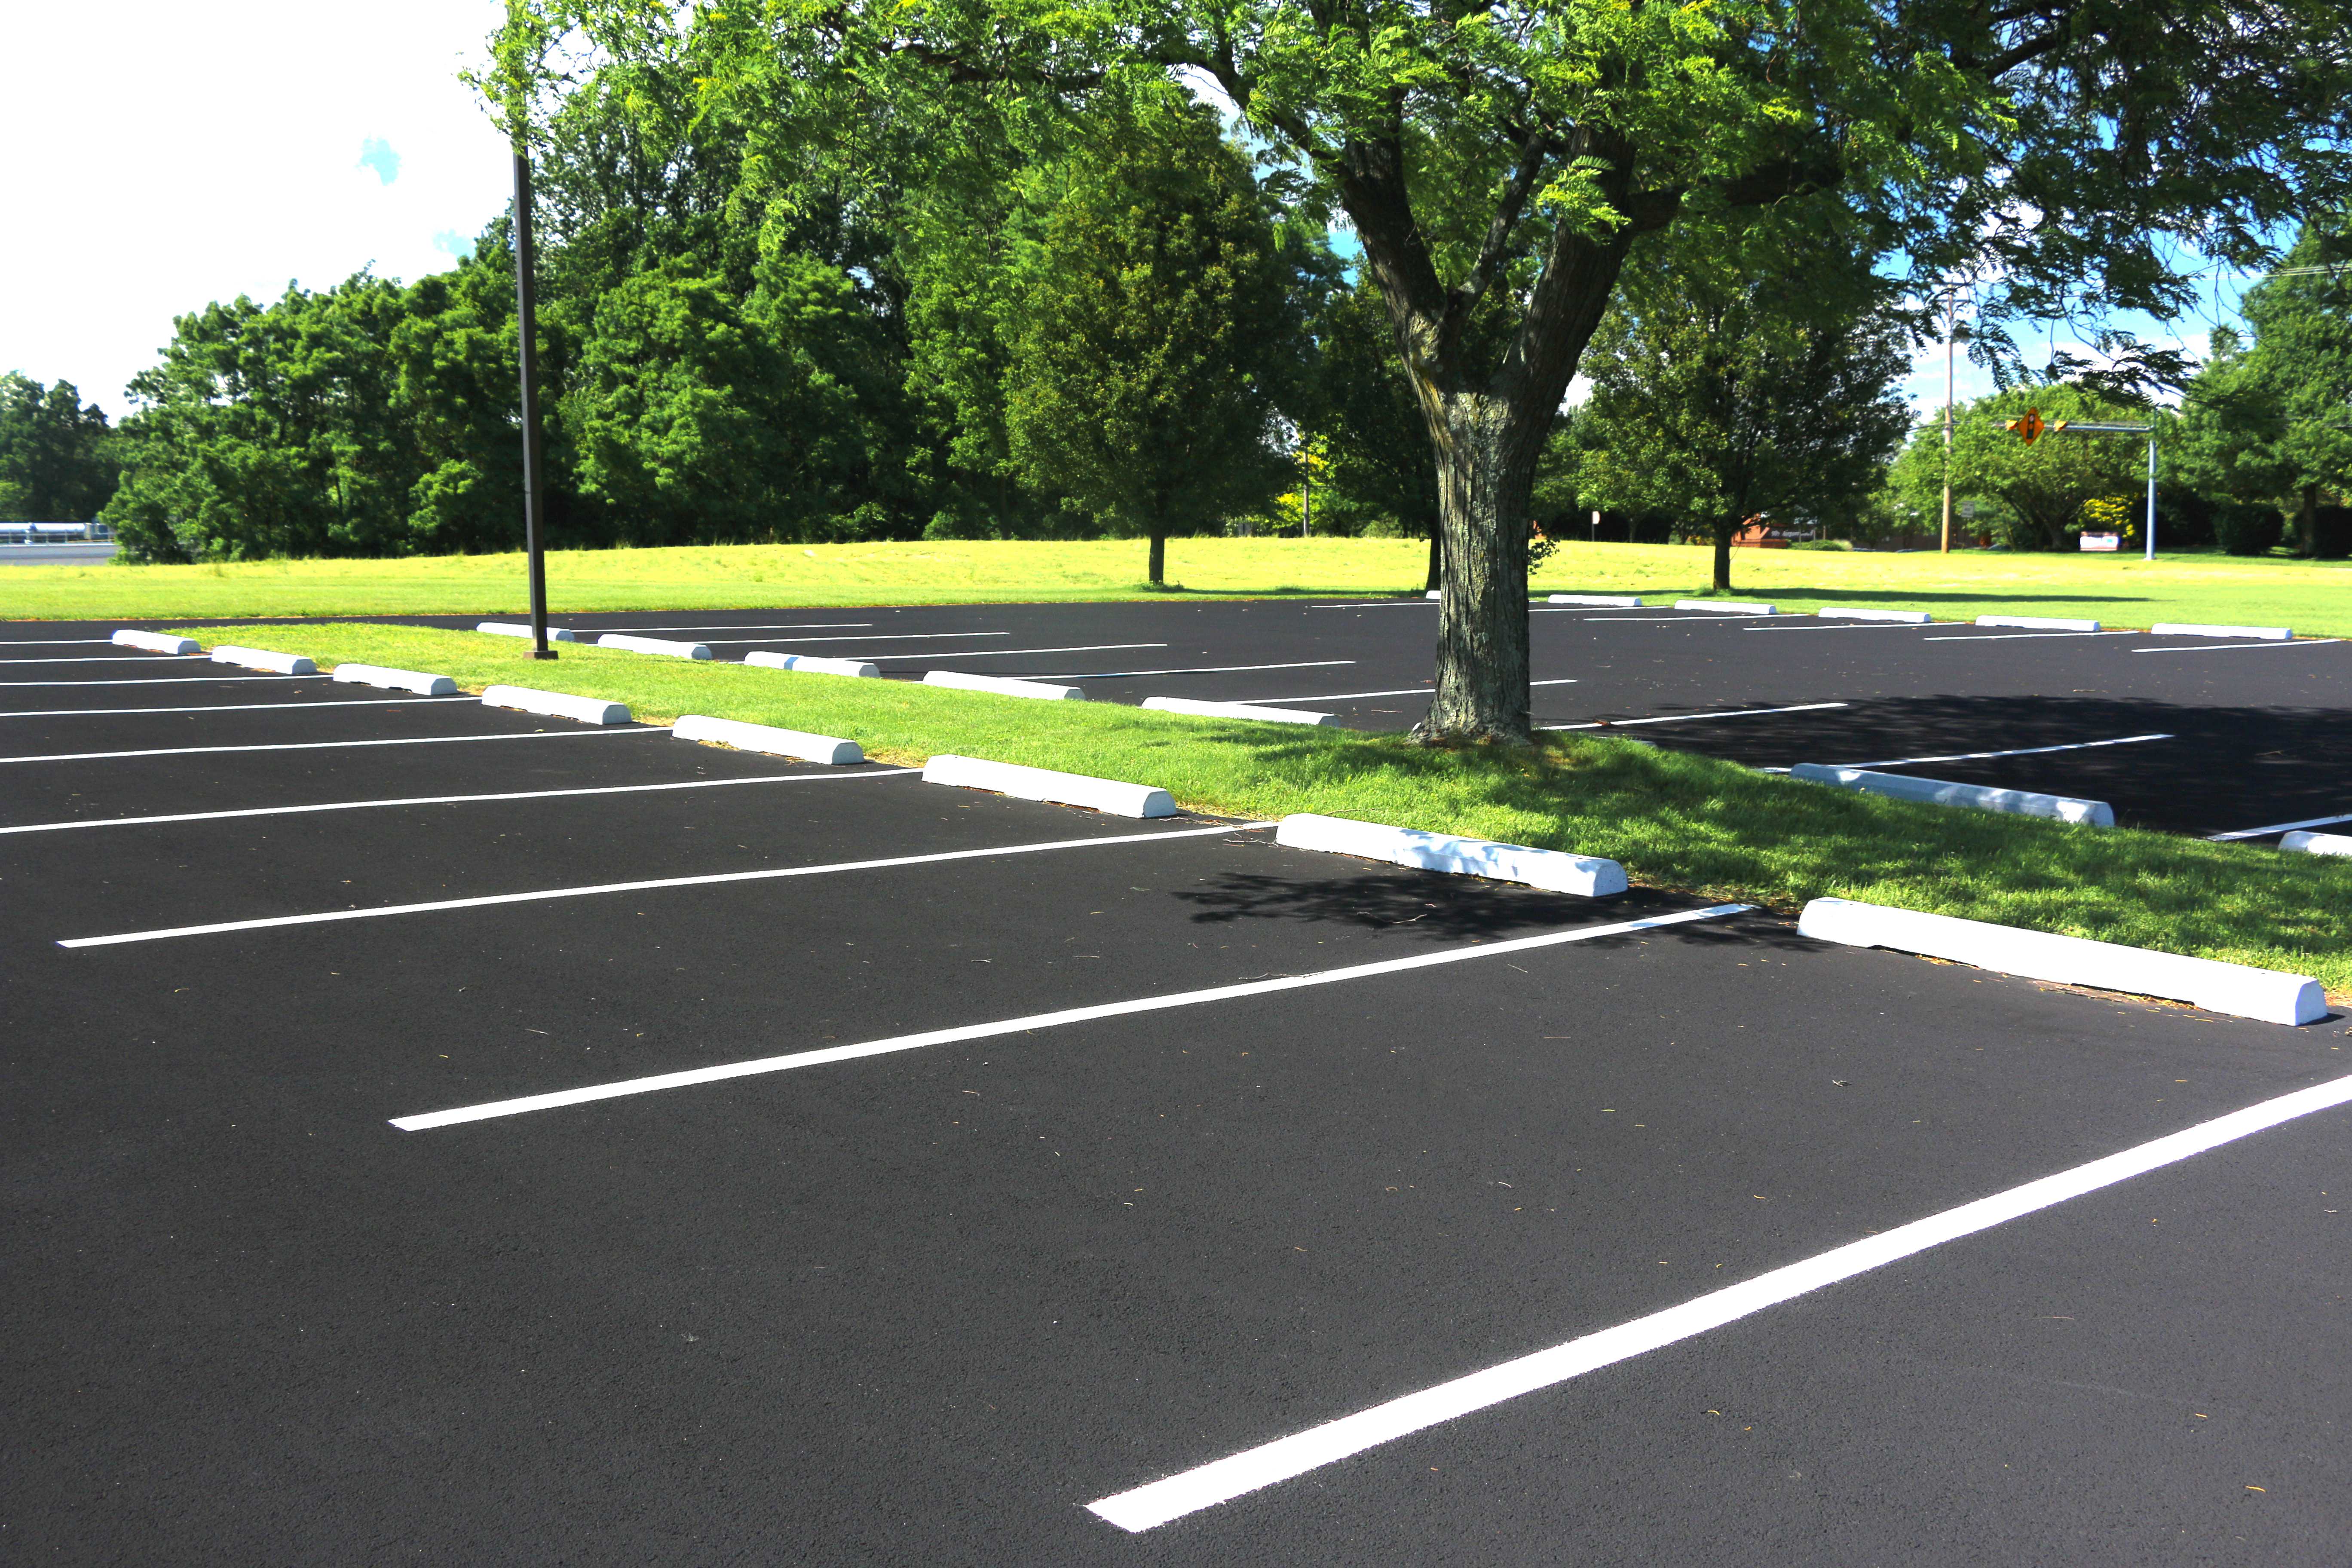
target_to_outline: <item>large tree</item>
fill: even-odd
[[[2120,304],[2171,313],[2190,297],[2165,241],[2177,235],[2227,260],[2257,258],[2279,220],[2346,192],[2352,68],[2339,0],[1729,0],[1705,7],[1622,0],[1512,0],[1486,6],[1370,0],[1118,0],[1079,8],[1001,0],[828,0],[682,12],[614,0],[515,0],[500,52],[509,83],[562,90],[559,74],[532,63],[565,37],[629,59],[690,51],[696,78],[752,126],[780,166],[824,145],[891,164],[976,137],[1017,136],[1134,76],[1187,72],[1212,83],[1350,220],[1390,317],[1439,467],[1446,574],[1429,737],[1528,739],[1526,524],[1530,489],[1551,420],[1636,238],[1696,222],[1775,221],[1777,205],[1823,192],[1868,221],[1924,289],[1972,266],[2000,280],[1979,341],[1999,351],[2003,314],[2046,317]],[[1517,326],[1498,353],[1478,353],[1469,329],[1483,303],[1506,299]]]
[[[97,405],[83,405],[76,386],[62,381],[47,386],[16,371],[0,375],[0,519],[12,521],[87,521],[94,519],[113,492],[117,478],[113,437],[103,411]]]

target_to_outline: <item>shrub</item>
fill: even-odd
[[[2261,503],[2229,501],[2214,506],[2212,520],[2215,539],[2226,553],[2249,557],[2266,553],[2279,542],[2284,533],[2284,516],[2275,507]]]
[[[1851,541],[1842,540],[1817,539],[1813,540],[1792,542],[1788,548],[1794,550],[1844,552],[1852,551],[1854,547]]]
[[[2352,556],[2352,507],[2330,506],[2316,508],[2314,518],[2313,548],[2315,558],[2333,560]]]

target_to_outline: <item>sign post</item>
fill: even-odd
[[[541,471],[535,309],[535,254],[530,159],[528,148],[518,142],[513,153],[514,201],[524,504],[533,659],[549,660],[558,658],[548,642],[543,539],[543,480]]]

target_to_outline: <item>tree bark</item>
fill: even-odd
[[[1424,592],[1436,592],[1442,588],[1443,538],[1442,525],[1433,520],[1430,525],[1425,586]]]
[[[2318,505],[2319,486],[2307,484],[2301,488],[2295,523],[2295,554],[2307,560],[2316,554],[2316,512]]]
[[[1413,732],[1423,741],[1526,743],[1530,741],[1527,517],[1549,409],[1539,420],[1493,395],[1465,392],[1442,398],[1437,458],[1440,500],[1441,600],[1434,695],[1430,714]]]
[[[1154,530],[1149,536],[1148,580],[1154,586],[1164,585],[1165,533]]]
[[[1736,521],[1719,520],[1713,530],[1713,556],[1712,588],[1718,592],[1728,592],[1731,588],[1731,540],[1739,524]]]

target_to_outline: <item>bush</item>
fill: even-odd
[[[2215,505],[2211,519],[2215,539],[2224,552],[2231,555],[2251,556],[2265,554],[2280,542],[2284,532],[2284,516],[2275,507],[2260,503],[2228,501]]]
[[[1841,540],[1817,539],[1813,540],[1792,542],[1788,548],[1794,550],[1845,552],[1852,551],[1854,547],[1851,541]]]
[[[2313,542],[2314,555],[2319,559],[2336,560],[2352,556],[2352,507],[2332,506],[2316,508],[2314,519]]]

